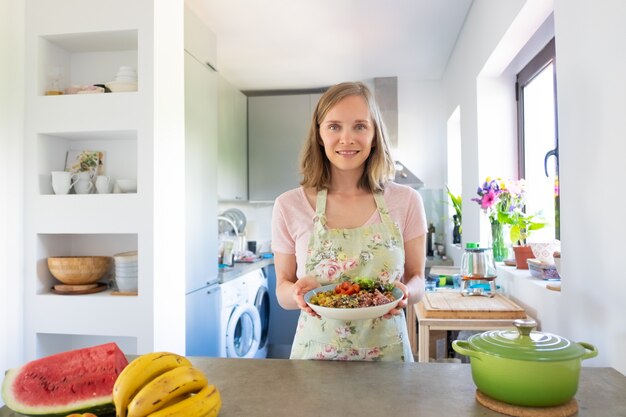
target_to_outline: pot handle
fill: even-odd
[[[588,352],[587,352],[582,356],[582,360],[592,358],[597,356],[598,352],[597,348],[593,345],[589,343],[583,342],[579,342],[578,344],[584,347]]]
[[[473,357],[477,357],[477,352],[471,348],[470,344],[467,341],[463,340],[456,340],[452,342],[452,348],[458,353],[462,355]]]

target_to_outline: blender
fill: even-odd
[[[492,252],[490,248],[480,248],[478,243],[467,243],[464,254],[462,256],[460,272],[461,274],[461,294],[464,296],[482,296],[493,297],[496,293],[496,287],[495,280],[497,276],[495,263]]]

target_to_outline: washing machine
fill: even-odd
[[[247,274],[220,284],[221,301],[220,318],[219,356],[223,357],[246,358],[254,358],[258,353],[259,343],[261,339],[261,331],[262,327],[259,312],[249,298]]]
[[[246,283],[248,291],[248,300],[255,308],[259,316],[261,329],[258,348],[254,357],[259,358],[267,358],[269,339],[270,307],[270,301],[267,276],[261,268],[245,275]]]

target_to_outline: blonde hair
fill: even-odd
[[[300,161],[300,168],[303,178],[300,183],[303,187],[312,187],[318,190],[329,187],[331,180],[331,164],[325,153],[320,134],[320,125],[330,110],[340,101],[349,96],[359,96],[364,99],[369,109],[375,132],[372,144],[371,152],[365,163],[365,168],[357,186],[361,188],[373,192],[382,191],[385,185],[393,176],[395,172],[395,165],[391,155],[385,127],[378,107],[370,91],[365,84],[358,82],[345,82],[330,87],[321,97],[313,114],[308,136],[303,148]]]

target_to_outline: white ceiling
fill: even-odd
[[[324,87],[338,82],[396,76],[419,80],[440,79],[473,0],[317,0],[309,1],[287,0],[185,0],[216,35],[218,44],[217,69],[224,77],[241,90],[274,90]]]

